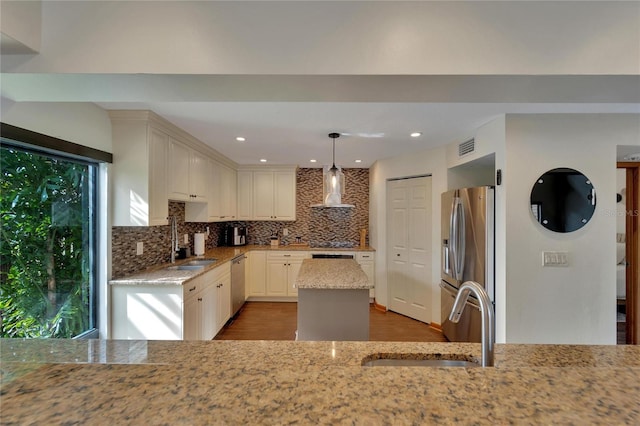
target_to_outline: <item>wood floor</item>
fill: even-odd
[[[287,302],[247,302],[235,318],[222,329],[214,339],[218,340],[294,340],[297,321],[297,303]],[[390,311],[384,312],[370,306],[370,341],[406,341],[443,342],[447,341],[440,331],[434,329],[423,323],[395,313]]]

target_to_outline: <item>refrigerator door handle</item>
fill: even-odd
[[[458,199],[457,194],[453,197],[450,214],[449,235],[449,250],[450,254],[449,259],[449,268],[454,279],[457,279],[456,266],[457,251],[456,246],[457,237],[456,220],[456,202]]]
[[[466,245],[465,244],[465,220],[463,203],[459,197],[455,197],[453,202],[452,225],[452,235],[453,239],[450,243],[452,247],[454,279],[461,281],[463,278]]]
[[[442,268],[444,273],[448,275],[451,275],[451,270],[450,249],[448,240],[444,240],[443,242],[442,251],[442,259],[443,263]]]
[[[458,291],[456,288],[455,292],[451,287],[451,286],[441,282],[440,285],[441,289],[445,291],[445,293],[448,293],[451,297],[455,298],[457,295]],[[469,297],[467,300],[466,304],[467,304],[475,308],[480,309],[480,306],[478,301],[473,297]]]

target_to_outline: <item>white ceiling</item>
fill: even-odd
[[[331,139],[326,135],[335,131],[343,134],[336,142],[336,163],[345,167],[369,167],[375,160],[418,152],[444,144],[461,142],[473,136],[478,127],[503,113],[543,113],[640,112],[638,105],[620,104],[529,104],[525,103],[505,104],[483,103],[400,103],[270,102],[180,102],[116,103],[98,103],[104,109],[150,109],[239,164],[260,164],[260,159],[267,159],[269,164],[296,164],[302,167],[315,167],[331,163]],[[420,138],[410,138],[410,132],[423,132]],[[236,136],[246,137],[246,142],[236,142]],[[311,163],[310,159],[316,159],[317,163]]]
[[[49,2],[23,10],[27,2],[3,2],[1,97],[14,102],[92,102],[106,109],[150,109],[239,164],[258,164],[263,157],[271,164],[294,164],[311,167],[331,162],[330,132],[346,133],[336,142],[336,163],[346,167],[368,167],[376,160],[420,151],[473,137],[477,128],[501,114],[534,113],[640,113],[640,82],[638,54],[640,6],[626,2],[218,2],[109,2]],[[30,39],[42,40],[37,53],[17,50],[17,39],[27,46]],[[421,138],[410,138],[410,132],[423,132]],[[236,135],[246,137],[245,143],[235,142]]]

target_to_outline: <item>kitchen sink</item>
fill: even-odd
[[[390,355],[372,355],[364,358],[362,362],[362,366],[367,367],[377,367],[381,366],[400,367],[463,367],[467,368],[472,367],[480,367],[479,363],[464,355],[450,355],[450,356],[439,354],[409,354],[414,358],[407,358],[407,355],[388,354]]]
[[[185,265],[190,266],[207,266],[216,262],[217,262],[217,259],[196,259],[198,260],[193,260],[186,263]]]
[[[198,270],[203,269],[205,265],[196,265],[184,264],[186,265],[181,265],[168,267],[165,269],[170,270]]]

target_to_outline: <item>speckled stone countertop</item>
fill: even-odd
[[[299,289],[368,289],[373,288],[364,272],[355,260],[351,259],[304,259],[300,270],[295,282],[295,286]]]
[[[147,285],[151,284],[168,285],[181,285],[196,277],[220,266],[236,257],[247,253],[252,250],[276,252],[283,251],[307,251],[330,252],[335,251],[342,252],[346,251],[351,252],[374,251],[372,247],[338,248],[311,248],[307,245],[290,245],[273,247],[268,245],[246,245],[248,246],[230,247],[217,247],[206,251],[203,256],[194,256],[187,259],[178,260],[173,264],[163,264],[154,266],[133,275],[118,278],[110,280],[108,284],[115,285]],[[170,270],[166,268],[170,267],[182,265],[197,259],[217,259],[215,263],[198,270]]]
[[[44,341],[0,340],[0,356],[2,375],[0,424],[11,424],[375,424],[640,424],[640,346],[496,345],[496,368],[361,367],[363,359],[399,354],[419,358],[432,354],[454,354],[468,358],[477,358],[480,352],[479,344],[437,343],[215,341],[200,342],[48,340]]]

